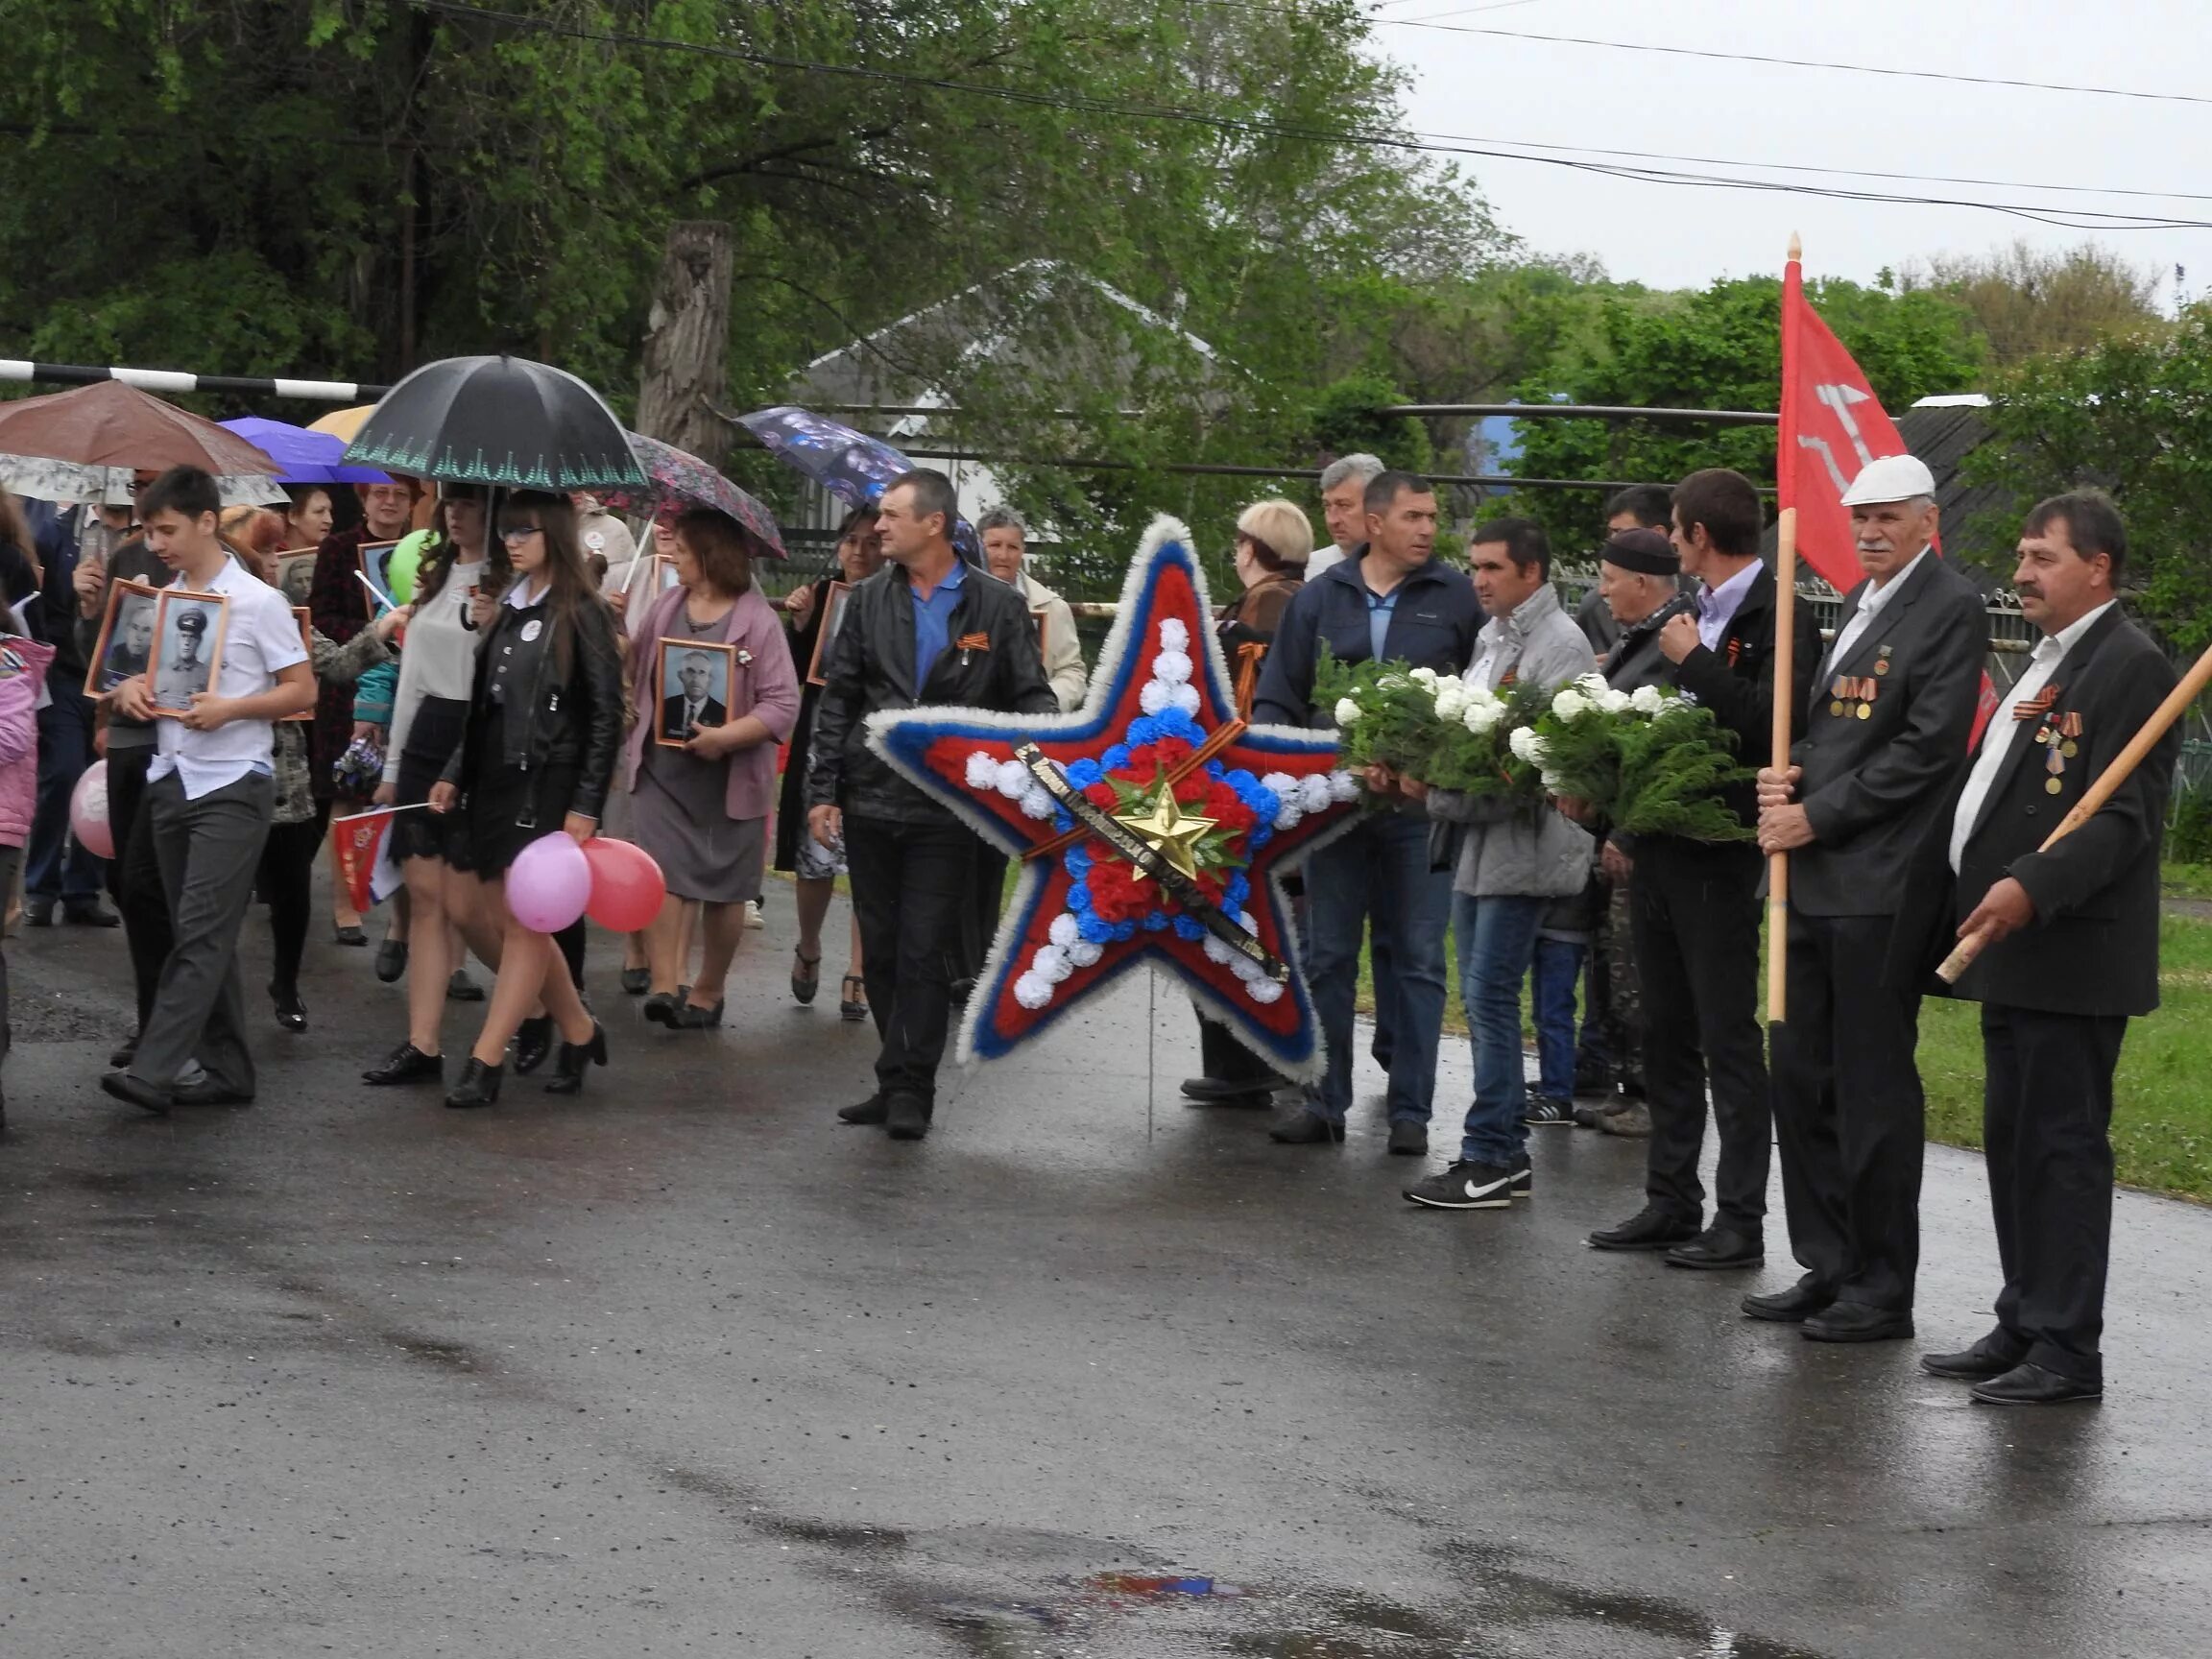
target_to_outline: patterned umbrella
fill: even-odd
[[[767,557],[788,558],[775,517],[757,500],[696,456],[655,439],[635,432],[627,434],[633,451],[650,480],[645,488],[619,486],[597,493],[603,504],[623,512],[649,513],[663,508],[704,508],[722,513],[733,520]]]
[[[529,360],[505,355],[460,357],[428,364],[405,376],[379,402],[344,452],[344,462],[436,480],[557,493],[598,491],[622,484],[642,485],[646,480],[618,422],[595,392],[572,373]]]
[[[854,507],[873,506],[893,480],[915,468],[913,463],[888,444],[798,406],[775,406],[737,418],[771,452]],[[950,538],[968,563],[981,565],[980,544],[971,524],[963,517],[955,521]]]

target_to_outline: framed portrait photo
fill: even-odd
[[[698,641],[662,637],[657,642],[659,710],[655,727],[655,740],[662,746],[681,747],[697,732],[727,723],[731,687],[736,664],[735,646],[716,641]]]
[[[392,557],[398,544],[392,542],[361,545],[357,551],[360,570],[364,580],[368,582],[380,602],[387,609],[397,609],[397,604],[392,595],[389,567]]]
[[[227,630],[228,602],[223,595],[167,589],[159,590],[154,636],[155,663],[151,680],[153,710],[156,716],[180,716],[190,711],[192,696],[215,688]]]
[[[149,585],[128,581],[110,583],[102,627],[90,659],[84,690],[88,697],[96,698],[130,679],[151,672],[159,590]]]
[[[276,553],[276,586],[296,607],[306,603],[309,597],[318,550],[312,547],[301,549],[282,549]]]
[[[830,648],[842,623],[852,585],[838,580],[830,584],[823,602],[824,614],[821,627],[817,635],[806,677],[806,683],[818,686],[827,684],[824,672]]]
[[[300,633],[301,648],[311,664],[313,660],[313,633],[309,608],[296,604],[292,609]],[[310,709],[281,717],[284,722],[307,722],[316,719],[316,709]]]
[[[1048,659],[1051,645],[1050,621],[1049,612],[1043,610],[1037,610],[1030,613],[1037,636],[1041,659]]]

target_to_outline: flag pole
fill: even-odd
[[[2087,789],[2079,803],[2044,840],[2038,851],[2047,851],[2086,823],[2113,796],[2212,682],[2212,649],[2207,649],[2124,749]],[[1936,971],[1945,984],[1954,984],[1990,942],[1990,929],[1986,926],[1961,940]]]
[[[1777,526],[1775,634],[1771,738],[1772,766],[1778,773],[1789,768],[1794,708],[1794,628],[1797,508],[1793,504],[1780,510]],[[1770,1024],[1787,1022],[1788,854],[1776,851],[1768,859],[1767,1015]],[[1789,394],[1791,345],[1787,318],[1783,326],[1784,382],[1782,405],[1786,412],[1791,408]],[[1792,267],[1801,261],[1801,239],[1793,231],[1789,243],[1788,261]],[[1777,453],[1778,484],[1788,477],[1790,457]]]

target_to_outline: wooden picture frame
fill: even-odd
[[[737,670],[736,646],[719,641],[662,637],[656,641],[654,738],[658,745],[683,749],[694,727],[702,731],[727,724],[733,687]],[[686,724],[684,709],[696,690],[704,702],[700,714]],[[704,671],[704,683],[695,687],[685,683],[685,674]]]
[[[153,710],[156,716],[178,717],[190,711],[192,694],[217,689],[228,626],[228,603],[227,596],[178,589],[160,589],[154,633],[154,665],[149,679]]]
[[[87,664],[84,694],[95,700],[128,680],[151,671],[160,589],[149,584],[124,580],[110,582],[102,626]],[[144,617],[143,651],[127,650],[132,623]],[[108,660],[117,649],[123,652],[112,663]]]
[[[319,549],[312,547],[301,549],[279,549],[276,555],[276,587],[296,605],[306,600],[311,593],[313,574]]]
[[[822,624],[817,634],[806,676],[806,684],[817,686],[827,685],[824,670],[829,649],[841,624],[852,585],[842,581],[832,581],[824,596]]]
[[[1038,609],[1030,613],[1036,630],[1041,661],[1048,661],[1050,634],[1050,614],[1047,610]]]
[[[300,629],[301,647],[311,666],[313,661],[313,632],[310,612],[306,606],[292,606],[292,611]],[[281,722],[311,722],[317,717],[313,707],[307,709],[281,717]]]
[[[357,550],[358,566],[364,579],[369,583],[380,602],[388,609],[397,609],[397,603],[392,593],[388,570],[392,555],[398,544],[397,541],[384,543],[363,544]]]

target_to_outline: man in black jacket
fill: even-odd
[[[1645,1208],[1628,1222],[1591,1234],[1589,1244],[1603,1250],[1664,1251],[1671,1265],[1710,1270],[1761,1264],[1771,1119],[1758,1005],[1760,854],[1746,842],[1702,843],[1672,836],[1645,836],[1636,841],[1630,921],[1645,999],[1645,1083],[1650,1121]],[[1711,469],[1690,475],[1674,493],[1674,541],[1684,569],[1703,583],[1695,613],[1673,615],[1657,634],[1673,686],[1710,709],[1744,756],[1758,757],[1770,745],[1776,629],[1776,579],[1758,558],[1764,513],[1755,488],[1736,471]],[[1795,607],[1792,709],[1802,709],[1819,650],[1818,627],[1807,606]],[[1704,1190],[1698,1175],[1709,1079],[1719,1145],[1713,1225],[1703,1229]],[[1747,783],[1729,791],[1728,802],[1746,826],[1756,819],[1756,799]]]
[[[1993,939],[1951,992],[1983,1004],[1985,1154],[2004,1286],[1995,1301],[1996,1328],[1963,1352],[1922,1357],[1934,1375],[1974,1382],[1973,1397],[1987,1404],[2054,1404],[2101,1396],[2103,1306],[2108,1261],[2113,1163],[2108,1134],[2115,1070],[2128,1020],[2158,1005],[2159,857],[2164,813],[2180,740],[2174,727],[2104,806],[2048,852],[2041,844],[2174,689],[2176,675],[2161,650],[2116,609],[2115,590],[2127,560],[2124,527],[2108,499],[2082,492],[2043,501],[2027,517],[2015,583],[2024,614],[2044,636],[2006,705],[1995,713],[1960,782],[1944,797],[1900,908],[1896,969],[1917,982],[1955,942],[1988,927]]]
[[[920,1140],[933,1116],[935,1078],[947,1036],[954,955],[960,949],[962,915],[974,865],[974,831],[896,774],[866,743],[865,718],[879,709],[937,705],[1045,716],[1058,713],[1025,600],[1018,590],[963,563],[949,538],[958,509],[950,481],[935,470],[916,469],[892,482],[880,499],[878,525],[888,565],[853,589],[825,667],[806,787],[809,832],[826,848],[843,844],[862,942],[869,1004],[880,1037],[875,1094],[838,1113],[847,1123],[883,1124],[894,1139]]]
[[[1822,659],[1789,769],[1761,769],[1761,850],[1790,853],[1787,1020],[1769,1027],[1773,1100],[1790,1240],[1805,1275],[1788,1290],[1745,1297],[1743,1310],[1754,1318],[1801,1323],[1805,1337],[1832,1342],[1910,1337],[1917,1254],[1917,1213],[1925,1140],[1924,1096],[1915,1063],[1919,988],[1886,983],[1884,971],[1904,868],[1936,815],[1966,754],[1980,694],[1989,626],[1980,591],[1934,548],[1938,517],[1930,469],[1910,453],[1872,461],[1844,493],[1865,579],[1849,592],[1835,640]]]
[[[1377,997],[1394,996],[1388,1071],[1389,1151],[1413,1156],[1425,1155],[1445,998],[1444,942],[1450,917],[1452,872],[1432,861],[1427,814],[1386,809],[1363,812],[1351,831],[1312,854],[1304,866],[1309,905],[1303,962],[1326,1045],[1326,1073],[1303,1099],[1280,1110],[1269,1131],[1274,1141],[1298,1144],[1341,1142],[1352,1095],[1351,1066],[1355,998],[1361,942],[1371,926],[1380,955],[1386,941],[1393,971],[1387,983],[1377,974]],[[1368,544],[1307,584],[1286,609],[1254,700],[1254,722],[1331,730],[1334,711],[1313,703],[1313,677],[1323,641],[1340,662],[1391,659],[1455,675],[1469,665],[1483,616],[1470,579],[1432,557],[1438,504],[1429,482],[1409,473],[1385,471],[1369,481],[1365,500]]]

